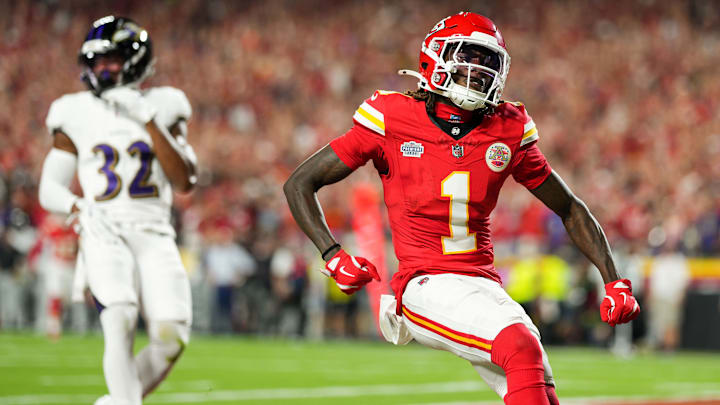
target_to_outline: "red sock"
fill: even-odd
[[[56,317],[60,317],[62,313],[62,300],[59,298],[51,298],[49,301],[49,309],[48,311],[50,316]]]
[[[503,399],[506,405],[550,405],[549,395],[546,391],[546,385],[544,379],[544,369],[542,359],[542,351],[536,338],[532,336],[527,328],[522,324],[514,324],[503,329],[493,341],[491,353],[491,361],[503,368],[506,374],[508,391]]]
[[[555,391],[555,387],[552,385],[550,385],[549,384],[545,386],[545,389],[550,405],[559,405],[559,400]]]

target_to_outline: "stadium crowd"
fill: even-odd
[[[98,6],[97,2],[82,0],[68,2],[48,1],[0,2],[0,268],[0,306],[12,300],[24,310],[25,316],[2,318],[2,327],[24,327],[46,306],[35,291],[42,273],[31,253],[50,228],[36,198],[40,165],[52,142],[43,125],[50,102],[63,94],[83,90],[75,55],[91,21],[110,12],[130,16],[148,28],[155,45],[156,73],[146,85],[172,85],[184,90],[193,105],[189,139],[198,153],[201,168],[199,186],[191,195],[176,195],[178,235],[194,285],[195,325],[199,330],[312,336],[360,333],[348,318],[363,321],[364,296],[352,301],[326,289],[324,279],[316,271],[319,256],[299,233],[286,206],[281,186],[292,169],[312,152],[349,128],[354,109],[376,89],[405,90],[415,87],[415,81],[395,74],[399,68],[416,68],[419,47],[427,26],[470,5],[462,1],[254,1],[234,2],[189,0],[161,2],[121,1]],[[646,256],[667,248],[691,256],[717,256],[720,251],[720,86],[720,6],[711,0],[657,1],[650,0],[577,2],[520,0],[515,2],[487,1],[472,10],[492,17],[503,32],[512,60],[505,98],[524,102],[541,132],[539,145],[553,166],[595,213],[617,251]],[[597,331],[596,281],[586,276],[588,265],[571,252],[561,222],[520,186],[506,187],[492,219],[498,263],[510,280],[524,258],[546,253],[561,260],[554,296],[561,306],[534,305],[536,294],[526,297],[531,314],[559,313],[569,321],[557,328],[557,341],[604,341],[608,332]],[[329,223],[347,244],[352,238],[350,194],[355,184],[374,182],[370,169],[363,169],[350,180],[321,194]],[[322,325],[328,313],[335,317]]]

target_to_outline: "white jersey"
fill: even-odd
[[[151,137],[142,125],[120,113],[106,102],[88,91],[65,95],[53,102],[48,113],[46,125],[51,134],[56,130],[62,131],[72,140],[78,152],[78,176],[84,199],[98,205],[112,221],[126,223],[142,223],[169,224],[172,195],[171,185],[154,153]],[[189,120],[191,113],[191,107],[185,95],[181,90],[171,87],[158,87],[146,90],[142,93],[158,110],[155,120],[158,125],[168,128],[181,119]]]

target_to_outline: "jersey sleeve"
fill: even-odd
[[[524,186],[529,190],[533,190],[542,184],[552,171],[551,167],[537,145],[534,143],[519,150],[512,172],[512,176],[516,181]]]
[[[385,136],[385,96],[389,93],[378,90],[371,97],[367,99],[359,106],[354,115],[353,118],[354,123],[370,130],[382,136]]]
[[[531,143],[539,139],[538,131],[533,120],[528,113],[523,104],[519,106],[524,126],[523,131],[522,139],[520,145],[522,147]]]
[[[161,87],[154,88],[147,92],[146,96],[151,103],[157,107],[158,111],[156,118],[157,122],[166,127],[172,126],[179,120],[189,120],[192,114],[192,109],[187,97],[182,90],[172,87]]]
[[[65,119],[65,104],[62,98],[56,100],[52,103],[50,107],[47,115],[45,124],[49,134],[53,135],[56,130],[62,130]]]
[[[383,149],[384,140],[376,133],[361,125],[357,124],[343,135],[330,142],[330,146],[336,154],[350,169],[354,170],[362,166],[369,160],[373,160],[375,166],[381,173],[385,171],[385,166]]]
[[[353,117],[354,126],[342,136],[332,141],[330,145],[341,160],[350,168],[354,170],[362,166],[369,160],[373,160],[375,166],[381,173],[386,172],[387,166],[384,157],[383,148],[385,141],[385,98],[386,92],[376,91],[372,96],[364,101],[357,109]]]
[[[175,94],[176,103],[175,110],[177,117],[182,119],[189,120],[192,115],[192,108],[190,103],[185,93],[181,89],[171,88]]]

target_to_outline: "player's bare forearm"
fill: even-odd
[[[353,172],[338,157],[329,145],[321,149],[296,168],[284,185],[283,189],[292,214],[298,225],[313,242],[320,252],[324,252],[336,242],[326,222],[316,194],[321,187],[342,180]]]
[[[601,227],[597,221],[592,215],[585,204],[580,199],[575,199],[570,208],[570,213],[563,219],[563,223],[570,237],[587,258],[592,261],[599,270],[605,283],[619,279],[608,241]]]
[[[154,152],[164,172],[168,178],[174,190],[182,192],[188,192],[193,188],[194,182],[191,180],[195,173],[195,166],[184,155],[181,151],[175,140],[169,132],[156,124],[154,120],[152,120],[146,124],[146,129],[152,138],[153,144]]]
[[[550,176],[538,187],[531,192],[561,218],[569,236],[579,249],[599,270],[605,283],[619,279],[608,241],[600,225],[592,215],[584,202],[577,198],[563,181],[556,173],[552,172]]]
[[[57,128],[53,133],[53,147],[73,154],[78,156],[78,152],[76,147],[68,135]]]

